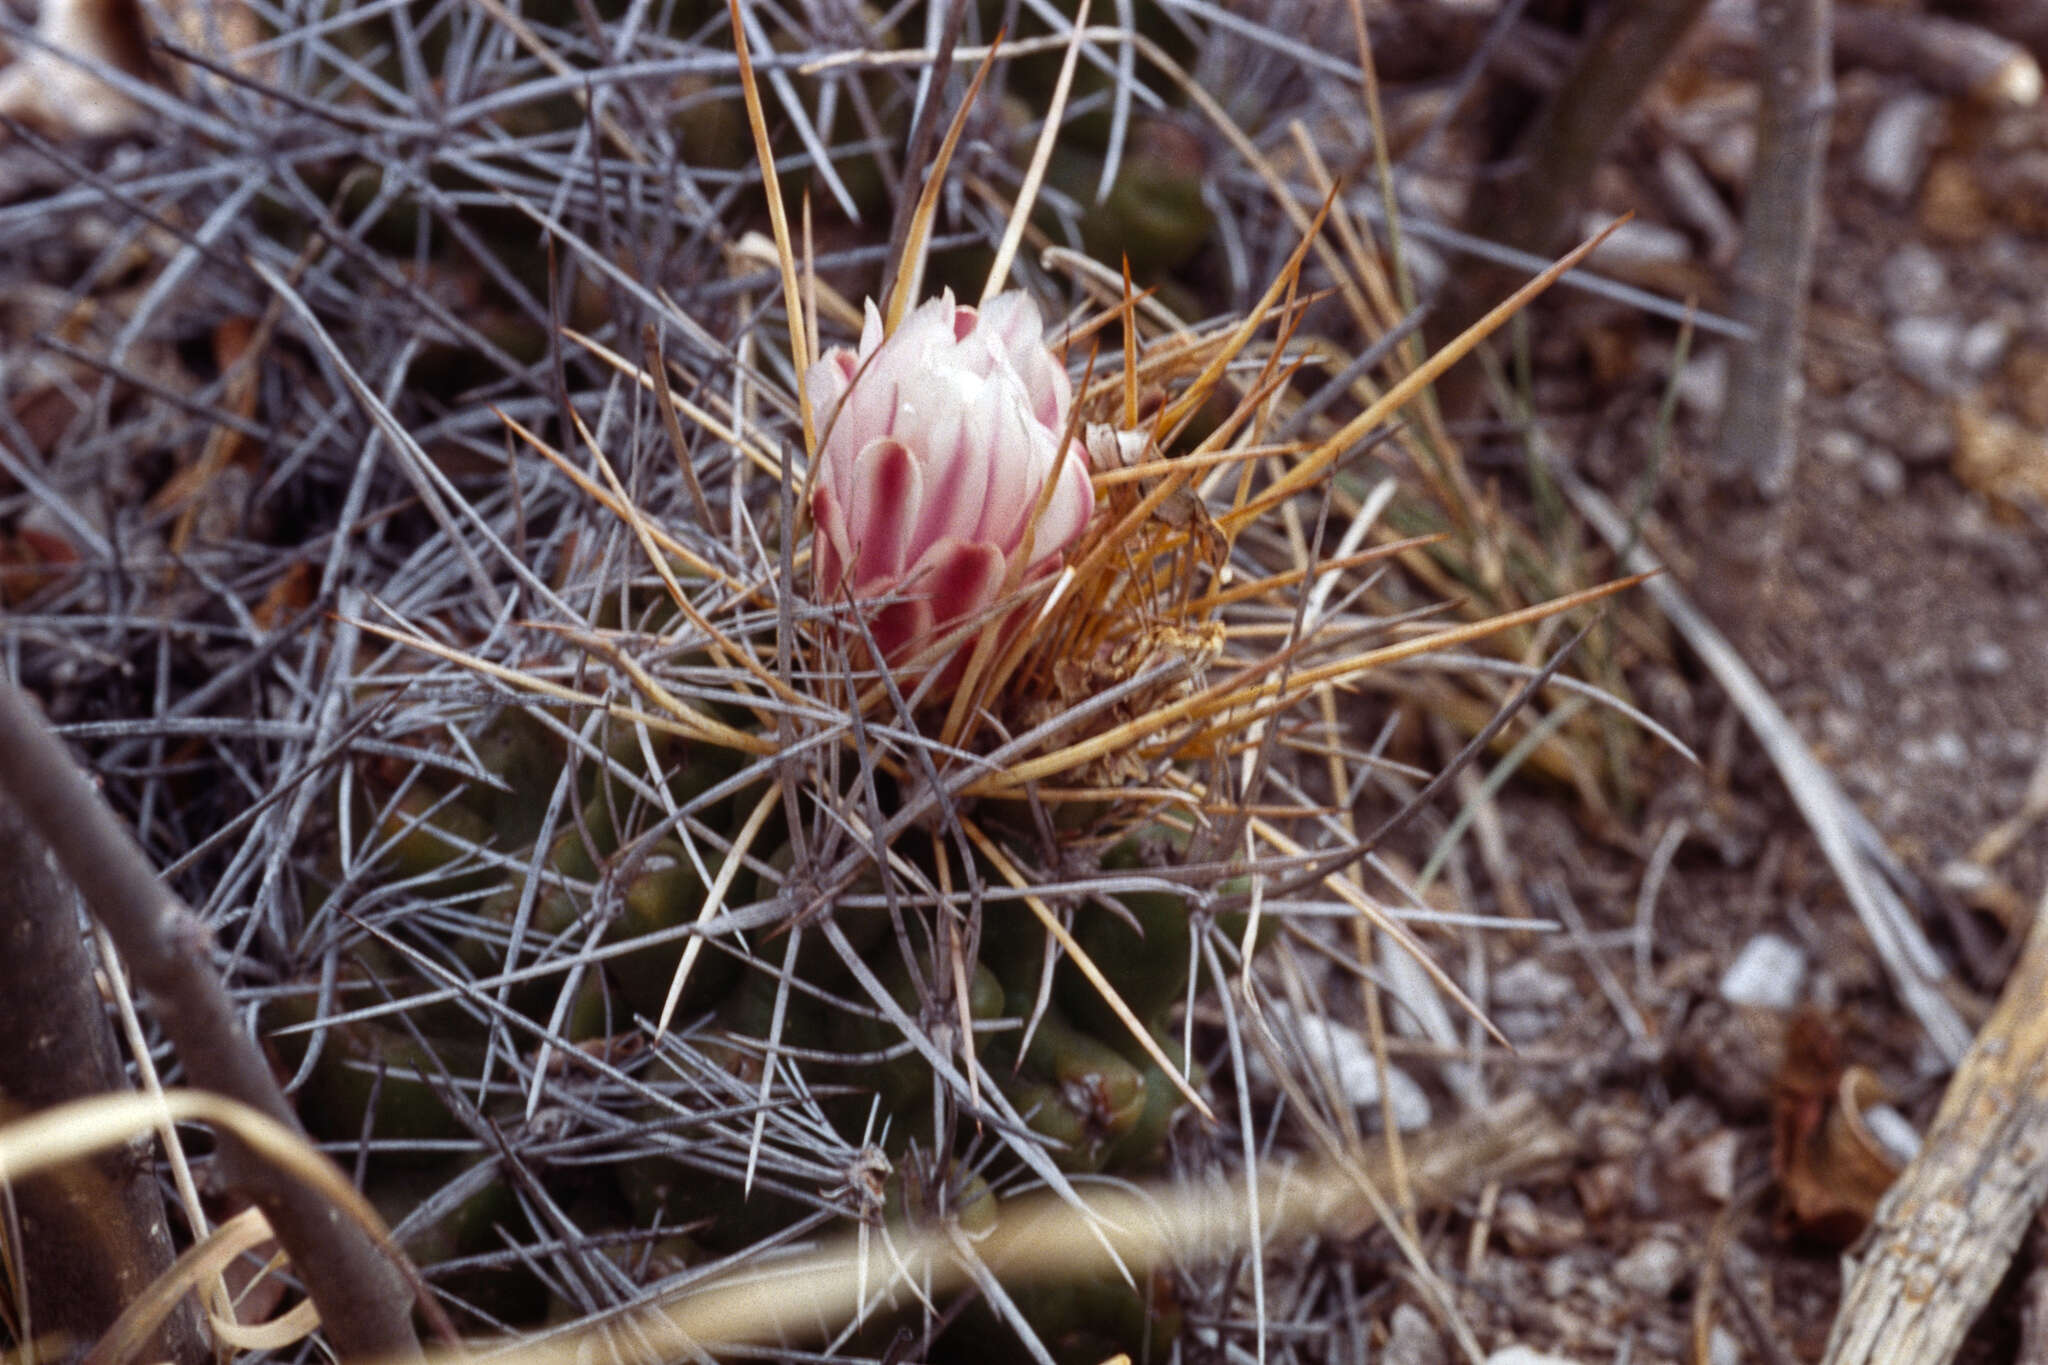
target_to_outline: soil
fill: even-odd
[[[2048,147],[2048,113],[1953,111],[1914,199],[1892,203],[1857,180],[1855,157],[1875,110],[1912,89],[1909,78],[1849,72],[1841,83],[1817,265],[1796,477],[1782,500],[1733,515],[1706,475],[1712,422],[1682,402],[1651,539],[1895,853],[1927,884],[1925,929],[1957,969],[1956,994],[1974,1022],[1989,1007],[2048,878],[2036,810],[2008,846],[1986,846],[1986,834],[2021,815],[2048,759],[2048,521],[2012,484],[1983,480],[1958,451],[1958,430],[1988,411],[2031,433],[2031,461],[2047,460],[2039,355],[2048,341],[2048,246],[2038,208],[2002,196],[2015,162]],[[1646,815],[1619,838],[1589,841],[1550,801],[1524,790],[1503,801],[1503,821],[1523,879],[1561,878],[1585,913],[1587,936],[1546,944],[1535,961],[1570,984],[1512,1072],[1569,1115],[1582,1150],[1562,1180],[1501,1193],[1483,1252],[1467,1255],[1468,1222],[1446,1229],[1444,1263],[1481,1338],[1582,1360],[1815,1361],[1822,1356],[1840,1284],[1839,1252],[1861,1229],[1870,1204],[1847,1163],[1819,1162],[1806,1171],[1862,1213],[1818,1219],[1794,1212],[1773,1133],[1796,1109],[1803,1069],[1870,1068],[1895,1108],[1923,1132],[1946,1072],[1897,998],[1810,832],[1753,738],[1715,687],[1681,661],[1678,679],[1632,679],[1704,761],[1663,760]],[[1670,340],[1620,324],[1637,360],[1622,379],[1600,375],[1618,316],[1603,305],[1563,300],[1544,306],[1546,409],[1554,436],[1619,499],[1636,484],[1663,394]],[[1895,364],[1881,276],[1903,251],[1938,262],[1947,279],[1940,310],[2009,330],[2002,357],[1977,380],[1935,393]],[[1767,933],[1799,945],[1810,964],[1796,1014],[1726,1004],[1719,982],[1746,944]],[[1653,971],[1638,978],[1630,960],[1651,849],[1675,825],[1685,831],[1655,898]],[[1972,1334],[1964,1360],[2012,1360],[2017,1349],[2018,1271]],[[1644,147],[1600,205],[1658,216]],[[1526,950],[1496,941],[1496,972]],[[1603,991],[1595,956],[1621,991]]]

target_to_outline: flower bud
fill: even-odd
[[[811,501],[816,534],[812,567],[820,600],[872,604],[868,626],[882,659],[895,663],[915,656],[928,642],[997,601],[1013,565],[1019,585],[1050,570],[1086,527],[1095,507],[1086,451],[1064,437],[1073,392],[1064,369],[1044,344],[1042,319],[1030,297],[1016,291],[999,295],[979,309],[958,305],[949,291],[915,309],[885,341],[879,312],[870,300],[858,351],[835,347],[810,367],[807,388],[822,438]],[[1048,478],[1055,482],[1033,526]]]

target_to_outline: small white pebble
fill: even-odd
[[[1725,186],[1738,186],[1748,183],[1750,168],[1754,160],[1756,140],[1753,118],[1740,118],[1723,121],[1697,149],[1703,166]]]
[[[1854,432],[1839,427],[1822,432],[1815,440],[1816,453],[1831,463],[1839,465],[1849,465],[1859,462],[1870,448],[1867,442]]]
[[[1527,1346],[1516,1344],[1495,1350],[1486,1359],[1485,1365],[1579,1365],[1571,1358],[1543,1353]]]
[[[1902,1164],[1909,1162],[1917,1156],[1921,1147],[1921,1138],[1910,1122],[1899,1111],[1888,1105],[1877,1105],[1863,1111],[1862,1118],[1864,1125],[1889,1155]]]
[[[1296,1074],[1314,1084],[1326,1065],[1347,1101],[1364,1112],[1368,1121],[1376,1121],[1380,1113],[1381,1076],[1367,1039],[1357,1029],[1313,1016],[1301,1017],[1282,1005],[1272,1007],[1274,1029],[1281,1039],[1298,1039],[1303,1055],[1296,1059]],[[1430,1100],[1418,1083],[1400,1069],[1388,1067],[1387,1088],[1395,1123],[1404,1132],[1426,1127],[1433,1116]],[[1261,1050],[1248,1049],[1247,1067],[1254,1084],[1270,1090],[1278,1087],[1277,1079]]]
[[[1379,1357],[1383,1365],[1444,1365],[1446,1354],[1441,1338],[1427,1314],[1413,1304],[1403,1303],[1395,1308],[1390,1318],[1388,1340]]]
[[[1963,369],[1972,376],[1982,376],[1997,366],[2004,357],[2013,335],[2011,326],[2001,319],[1984,319],[1970,326],[1962,337],[1958,352],[1958,359]]]
[[[1659,1300],[1669,1297],[1685,1273],[1684,1252],[1670,1241],[1654,1237],[1637,1244],[1614,1265],[1614,1276],[1621,1284],[1649,1298]]]
[[[2011,655],[2005,647],[1994,641],[1983,641],[1972,646],[1966,657],[1966,665],[1970,672],[1982,677],[1996,677],[2005,674],[2011,666]]]
[[[1685,263],[1692,257],[1691,240],[1682,230],[1637,217],[1623,223],[1614,229],[1590,256],[1591,265],[1612,270],[1624,270]],[[1583,223],[1584,235],[1589,235],[1607,226],[1612,220],[1607,214],[1587,214]]]
[[[1672,1166],[1673,1174],[1694,1186],[1700,1193],[1717,1203],[1726,1204],[1732,1201],[1736,1189],[1739,1140],[1734,1132],[1724,1129],[1701,1141],[1679,1156]]]
[[[1690,359],[1672,380],[1678,401],[1692,412],[1706,418],[1718,417],[1725,407],[1728,382],[1728,352],[1719,348],[1712,348]]]
[[[1858,474],[1867,490],[1881,498],[1894,497],[1903,490],[1906,480],[1905,466],[1899,458],[1887,451],[1873,450],[1859,465]]]
[[[1915,92],[1895,97],[1882,106],[1872,118],[1860,151],[1856,168],[1860,179],[1872,189],[1898,202],[1912,195],[1926,166],[1929,149],[1941,112],[1941,100],[1929,94]]]
[[[1522,958],[1495,975],[1491,984],[1491,999],[1498,1006],[1543,1009],[1553,1009],[1563,1006],[1575,996],[1576,988],[1570,979],[1549,968],[1535,958]]]
[[[1760,933],[1747,942],[1724,973],[1719,984],[1719,995],[1731,1004],[1788,1010],[1798,1003],[1807,970],[1807,956],[1803,949],[1775,933]]]
[[[1938,309],[1947,301],[1948,281],[1946,267],[1941,256],[1922,243],[1909,243],[1888,257],[1879,268],[1878,279],[1880,292],[1889,310],[1896,315],[1924,314]]]
[[[1959,389],[1960,363],[1965,329],[1960,320],[1947,317],[1915,316],[1900,318],[1885,330],[1894,362],[1907,377],[1936,394],[1952,394]]]

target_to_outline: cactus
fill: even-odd
[[[1074,103],[1049,107],[1065,52],[997,55],[957,142],[940,140],[980,59],[962,56],[947,80],[907,49],[930,47],[952,6],[743,6],[760,73],[754,107],[742,106],[723,0],[303,1],[280,9],[259,76],[112,177],[156,226],[76,237],[61,203],[36,250],[72,252],[93,282],[133,281],[134,262],[205,228],[152,287],[72,320],[91,335],[192,350],[175,293],[258,336],[243,365],[218,348],[219,379],[143,463],[204,475],[224,447],[272,524],[176,572],[205,574],[204,619],[154,633],[160,706],[107,745],[151,850],[205,883],[204,917],[302,1118],[366,1187],[467,1331],[533,1328],[576,1315],[616,1324],[670,1281],[808,1240],[973,1235],[1041,1189],[1078,1203],[1093,1184],[1213,1172],[1252,1155],[1233,994],[1273,983],[1248,902],[1274,927],[1313,932],[1341,890],[1310,881],[1345,851],[1341,818],[1378,800],[1371,785],[1325,775],[1287,747],[1346,756],[1366,752],[1383,717],[1363,680],[1374,659],[1413,656],[1433,605],[1418,600],[1349,481],[1397,416],[1340,347],[1371,343],[1371,318],[1339,319],[1329,277],[1373,238],[1348,230],[1305,272],[1298,256],[1241,317],[1213,321],[1245,271],[1273,258],[1265,235],[1211,250],[1209,204],[1227,227],[1268,233],[1187,88],[1135,46],[1090,40]],[[1248,1311],[1145,1272],[929,1304],[892,1286],[864,1322],[790,1330],[790,1350],[933,1359],[1164,1358],[1182,1312],[1210,1323]],[[928,248],[989,222],[1041,127],[1058,132],[1038,210],[1015,223],[1107,268],[1042,253],[1025,231],[1011,278],[986,251]],[[924,330],[927,347],[985,326],[1043,353],[885,363],[890,342]],[[119,592],[126,552],[104,565],[83,640],[153,634]],[[968,6],[961,50],[1044,37],[1046,11]],[[1205,19],[1094,6],[1187,64]],[[912,109],[931,110],[932,137],[975,163],[950,181],[944,164],[905,163]],[[1013,375],[1023,387],[958,424],[906,417]],[[1407,467],[1457,484],[1434,423],[1402,428]],[[199,725],[197,702],[291,721],[229,737]],[[960,449],[1018,448],[1032,458],[964,485]],[[72,719],[115,718],[120,705],[53,674]],[[247,138],[230,167],[205,130],[228,114]],[[61,446],[130,418],[105,402]],[[1296,191],[1314,182],[1278,142],[1274,170]],[[108,508],[107,543],[155,560]],[[827,191],[836,176],[864,220],[849,225]],[[9,575],[0,543],[0,598],[46,577]]]
[[[899,839],[901,869],[862,865],[826,912],[851,961],[814,927],[786,954],[795,920],[785,908],[763,932],[713,935],[695,959],[673,1018],[698,1068],[718,1072],[736,1111],[761,1091],[765,1060],[779,1048],[796,1053],[819,1115],[846,1150],[874,1151],[884,1174],[880,1204],[771,1176],[746,1189],[740,1118],[714,1156],[672,1145],[600,1166],[617,1232],[670,1229],[636,1260],[630,1243],[606,1252],[634,1274],[739,1251],[828,1207],[885,1223],[931,1216],[919,1180],[966,1181],[939,1203],[964,1221],[1000,1207],[992,1188],[1032,1177],[1015,1151],[992,1150],[899,1023],[906,1018],[957,1062],[971,1055],[992,1103],[998,1096],[1059,1171],[1140,1175],[1160,1168],[1191,1077],[1176,1083],[1068,962],[1049,952],[1045,927],[1017,901],[992,902],[964,921],[886,905],[913,878],[1003,884],[998,864],[922,838]],[[596,951],[571,1001],[563,973],[506,982],[505,1001],[536,1033],[551,1028],[559,1046],[599,1049],[660,1017],[692,924],[765,789],[749,754],[609,721],[580,727],[552,712],[509,704],[474,713],[454,741],[444,727],[428,747],[441,761],[408,773],[381,757],[365,765],[353,815],[383,854],[377,874],[424,906],[440,906],[468,929],[445,949],[479,996],[494,993],[494,978]],[[520,1097],[501,1084],[478,1114],[452,1114],[487,1074],[477,1023],[446,1002],[411,1014],[437,1028],[419,1039],[385,1018],[331,1026],[298,1094],[302,1117],[320,1138],[343,1144],[366,1136],[399,1149],[370,1161],[371,1188],[401,1207],[424,1166],[450,1180],[479,1157],[407,1155],[404,1144],[428,1137],[447,1145],[478,1123],[517,1124]],[[1177,1071],[1184,1071],[1174,1012],[1186,995],[1189,938],[1185,898],[1163,891],[1117,892],[1075,908],[1075,931]],[[491,1242],[531,1225],[502,1191],[477,1212],[451,1214],[414,1248],[434,1277],[442,1260],[481,1322],[531,1322],[541,1303],[522,1264],[488,1265]],[[728,909],[795,904],[821,871],[820,849],[799,850],[780,805],[769,805],[725,886]],[[311,997],[287,995],[266,1016],[284,1073],[302,1069]],[[437,980],[390,950],[369,954],[385,994],[399,998],[431,992]],[[982,812],[1000,845],[1020,847],[1031,826],[1028,805],[998,801]],[[674,628],[660,594],[639,586],[612,617]],[[1061,1317],[1081,1299],[1045,1294],[1044,1339],[1089,1339]],[[877,801],[901,801],[905,780],[840,773],[844,790],[873,783]],[[1143,872],[1136,836],[1099,859],[1107,873]],[[654,1134],[675,1117],[668,1105],[638,1103],[631,1122]],[[730,699],[717,714],[759,737],[769,724]],[[894,1019],[859,980],[862,968],[898,1013]],[[541,1187],[564,1199],[572,1187],[544,1170]]]
[[[1429,643],[1337,651],[1313,638],[1230,654],[1233,603],[1292,604],[1321,571],[1302,563],[1247,583],[1233,577],[1271,509],[1323,480],[1365,427],[1280,456],[1260,444],[1270,390],[1232,376],[1256,331],[1284,315],[1299,256],[1247,326],[1204,335],[1141,335],[1130,299],[1082,325],[1127,338],[1106,377],[1051,349],[1039,309],[1022,295],[870,301],[859,342],[810,357],[785,453],[691,405],[616,355],[606,362],[739,450],[733,502],[707,498],[696,458],[680,487],[634,496],[593,439],[587,467],[514,422],[510,429],[586,501],[549,508],[567,526],[523,582],[543,620],[417,619],[375,629],[401,647],[362,676],[358,701],[385,722],[334,824],[370,832],[366,848],[334,850],[331,919],[361,896],[384,896],[374,942],[352,941],[390,1005],[349,989],[318,1056],[301,1051],[308,994],[280,996],[274,1023],[309,1126],[330,1143],[361,1142],[372,1188],[437,1160],[461,1178],[498,1161],[518,1199],[486,1219],[495,1235],[580,1267],[548,1281],[559,1300],[569,1279],[641,1281],[841,1222],[887,1237],[892,1227],[998,1218],[1011,1191],[1166,1170],[1206,1101],[1208,1070],[1186,1052],[1194,963],[1248,948],[1246,848],[1289,849],[1236,776],[1243,743],[1293,706]],[[1183,1305],[1160,1281],[1023,1286],[996,1305],[1007,1339],[1066,1358],[1168,1346]],[[466,1231],[425,1243],[485,1298],[536,1274],[537,1253],[491,1258]],[[931,1307],[891,1289],[842,1340],[866,1340],[893,1321],[935,1331]],[[487,680],[489,701],[417,693],[407,672],[424,653],[436,681]],[[932,1346],[934,1360],[980,1352],[972,1313]],[[616,522],[611,540],[585,529],[597,504]],[[554,1311],[527,1293],[526,1321]]]

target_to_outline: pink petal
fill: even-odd
[[[1043,321],[1034,301],[1022,291],[1012,290],[998,295],[986,303],[981,310],[981,330],[1004,350],[1014,356],[1030,348],[1042,345]]]
[[[1041,350],[1032,356],[1019,372],[1030,397],[1034,415],[1039,422],[1058,433],[1063,434],[1072,397],[1071,382],[1064,368],[1047,352]]]
[[[863,358],[870,357],[884,342],[884,326],[881,314],[873,299],[869,298],[865,303],[863,327],[859,345],[859,355]]]
[[[812,506],[814,526],[813,572],[818,599],[829,602],[836,599],[845,580],[846,567],[852,556],[843,511],[831,484],[821,480],[813,487]]]
[[[1064,370],[1044,344],[1044,324],[1036,304],[1022,291],[1009,291],[989,301],[982,311],[981,335],[1005,357],[1030,395],[1032,411],[1038,421],[1057,430],[1062,427],[1071,398],[1071,385]]]
[[[893,338],[864,360],[857,379],[846,396],[833,437],[835,443],[844,439],[847,464],[873,440],[899,433],[900,405],[906,381],[916,378],[916,367],[908,361],[912,352]],[[842,485],[842,496],[850,497],[850,490]],[[897,337],[905,335],[900,328]]]
[[[934,383],[954,372],[951,359],[955,349],[948,332],[936,330],[945,326],[944,318],[923,311],[905,323],[875,356],[850,400],[870,440],[877,435],[894,435],[911,442],[920,426],[918,414],[930,412],[941,396]]]
[[[979,405],[956,402],[934,403],[929,426],[918,435],[916,449],[925,477],[919,524],[908,553],[911,562],[917,563],[940,539],[971,537],[979,524],[989,487],[990,465],[986,422],[977,421]]]
[[[991,326],[990,318],[1001,325],[1010,309],[992,313],[983,310],[976,312],[973,325],[959,334],[953,362],[973,374],[985,378],[1007,372],[1014,373],[1014,352],[1002,334],[999,326]],[[989,306],[995,307],[1002,295]]]
[[[932,609],[929,602],[920,599],[894,602],[882,608],[871,617],[868,624],[869,633],[881,658],[893,662],[912,656],[927,643],[934,633]]]
[[[1079,446],[1060,456],[1060,426],[1072,403],[1071,381],[1044,341],[1044,321],[1035,304],[1021,291],[999,295],[981,309],[958,304],[949,290],[917,306],[886,339],[879,308],[867,302],[858,354],[839,347],[821,356],[806,375],[816,418],[832,422],[813,489],[814,573],[821,595],[852,591],[872,602],[900,588],[903,597],[874,611],[877,647],[890,657],[990,602],[1000,590],[1004,563],[1017,552],[1049,476],[1055,480],[1033,536],[1031,573],[1047,571],[1088,526],[1095,501]]]
[[[901,344],[921,351],[942,346],[949,346],[957,340],[956,321],[957,309],[951,289],[946,289],[938,296],[927,300],[909,313],[885,343],[892,347]]]
[[[1094,513],[1094,493],[1088,476],[1086,454],[1079,442],[1071,443],[1055,477],[1055,484],[1036,526],[1033,538],[1032,564],[1034,568],[1058,555],[1080,537]]]
[[[852,577],[857,595],[871,596],[897,581],[907,565],[909,546],[922,502],[922,473],[911,451],[901,442],[885,436],[864,446],[853,464],[852,481],[844,510],[851,545]]]
[[[853,351],[843,347],[836,347],[829,350],[809,367],[806,373],[806,387],[816,430],[823,436],[832,429],[839,405],[857,372],[859,359]]]
[[[1024,410],[1022,394],[1011,388],[991,384],[984,395],[989,400],[977,413],[987,418],[989,487],[974,539],[996,544],[1006,555],[1016,550],[1033,507],[1049,461],[1037,446],[1053,444],[1043,429]]]

